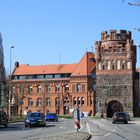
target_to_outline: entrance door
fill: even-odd
[[[122,112],[123,110],[122,104],[118,101],[117,100],[114,100],[110,101],[107,105],[107,117],[112,117],[115,112]]]

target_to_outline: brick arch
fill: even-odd
[[[126,61],[122,60],[121,63],[121,67],[120,65],[121,69],[126,69],[127,66]]]
[[[107,63],[108,65],[107,61],[102,61],[101,65],[101,69],[104,70],[108,69],[107,68]]]
[[[111,70],[113,70],[117,69],[117,64],[115,60],[112,60],[111,63]]]
[[[112,117],[115,112],[122,112],[123,110],[123,106],[121,102],[117,100],[110,100],[107,104],[107,111],[106,109],[107,113],[106,111],[107,117]]]

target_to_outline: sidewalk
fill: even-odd
[[[53,136],[46,137],[42,137],[42,138],[36,140],[89,140],[90,140],[91,136],[90,134],[82,132],[75,132],[73,133],[65,134]],[[33,139],[35,140],[37,139]]]

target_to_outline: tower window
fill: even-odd
[[[90,58],[91,63],[92,62],[95,62],[95,58]]]
[[[125,69],[125,67],[126,66],[122,65],[122,69]]]
[[[112,67],[113,71],[115,68],[115,66],[113,64]]]

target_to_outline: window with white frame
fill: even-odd
[[[79,84],[77,84],[77,92],[81,92],[81,85]]]
[[[24,86],[22,84],[20,87],[20,93],[22,93],[23,95],[24,91]]]
[[[50,92],[50,85],[46,85],[46,92]]]
[[[28,106],[32,106],[33,105],[33,101],[32,98],[29,98],[28,101]]]
[[[28,93],[32,93],[33,88],[32,85],[29,85],[28,88]]]
[[[37,92],[40,93],[42,92],[42,87],[43,86],[39,85],[37,87]]]
[[[51,106],[51,102],[50,98],[46,98],[46,106]]]
[[[69,85],[67,83],[65,86],[65,92],[68,92],[69,90]]]
[[[58,97],[56,98],[55,99],[55,106],[59,106],[60,105],[60,101]]]
[[[55,85],[55,92],[59,92],[60,88],[59,85]]]
[[[41,106],[41,98],[38,98],[36,104],[36,106]]]

